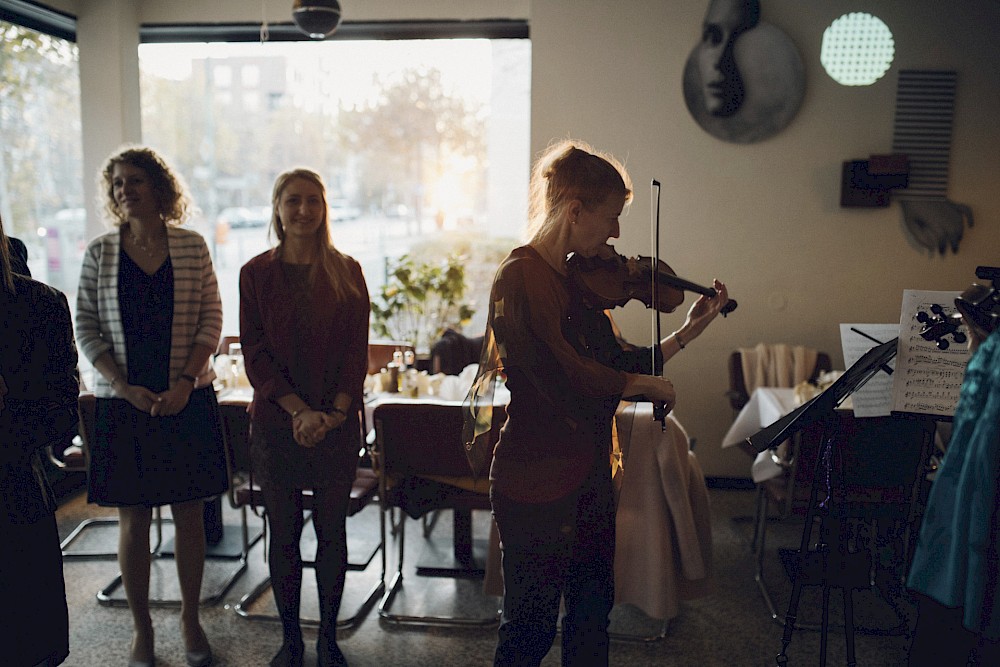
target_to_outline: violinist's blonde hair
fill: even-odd
[[[550,145],[537,159],[532,171],[530,185],[529,218],[527,233],[529,243],[538,243],[558,233],[565,209],[573,200],[579,200],[588,210],[592,210],[612,195],[624,196],[626,205],[631,201],[633,193],[631,180],[624,166],[613,156],[595,150],[584,142],[568,139]]]

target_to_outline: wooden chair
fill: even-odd
[[[376,499],[378,488],[377,476],[371,467],[366,450],[362,447],[359,453],[359,459],[348,507],[348,517],[354,517]],[[230,496],[233,506],[241,509],[245,526],[247,509],[264,510],[263,495],[259,486],[251,483],[249,477],[234,488]],[[240,616],[249,620],[260,620],[281,621],[277,615],[251,612],[250,608],[271,586],[271,580],[269,575],[258,584],[235,605],[235,610]],[[381,576],[352,615],[338,620],[335,627],[340,628],[352,627],[358,623],[369,608],[384,590],[385,570],[385,560],[383,557]],[[384,551],[384,537],[373,550],[369,551],[361,559],[349,560],[348,571],[365,571],[378,551]],[[233,460],[246,462],[244,470],[249,470],[249,459],[248,440],[236,441],[242,445],[242,451],[233,452]],[[304,489],[303,494],[303,509],[311,513],[313,496],[312,489]],[[300,624],[315,627],[319,625],[319,620],[303,618]],[[360,441],[364,442],[365,425],[364,414],[362,409]],[[311,567],[316,564],[312,561],[304,561],[304,566]]]
[[[380,525],[384,544],[386,529],[386,514],[397,508],[402,510],[397,536],[397,570],[379,606],[379,616],[393,623],[465,626],[488,626],[498,623],[500,613],[494,604],[487,615],[468,617],[455,614],[438,614],[409,615],[393,613],[391,609],[393,600],[402,587],[404,566],[406,514],[415,519],[435,510],[450,509],[456,512],[454,554],[457,561],[462,561],[459,576],[482,577],[482,571],[472,561],[471,511],[491,509],[488,489],[476,489],[462,443],[463,414],[461,402],[455,401],[380,402],[374,409],[375,444],[372,450],[373,462],[378,474],[380,503],[382,511]],[[487,480],[477,480],[482,488],[488,485]],[[450,576],[441,570],[431,575]],[[501,420],[501,415],[495,415],[495,424]],[[386,556],[383,550],[383,571]],[[465,517],[466,523],[457,518]]]
[[[739,412],[749,401],[750,393],[747,388],[742,365],[742,357],[740,351],[736,350],[730,354],[728,365],[729,375],[729,390],[725,393],[735,413]],[[822,373],[832,370],[830,354],[823,352],[818,352],[815,367],[809,377],[809,381],[815,381]]]
[[[756,548],[760,533],[759,528],[772,504],[780,508],[779,515],[782,519],[788,516],[791,508],[792,490],[795,478],[793,467],[793,460],[778,461],[785,471],[778,477],[757,485],[756,514],[754,522],[755,528],[752,540],[752,547]],[[728,364],[730,387],[726,394],[735,413],[739,412],[746,405],[750,398],[743,372],[742,356],[740,351],[736,350],[730,355]],[[831,370],[831,359],[829,353],[817,352],[815,366],[809,377],[809,381],[814,381],[823,373]],[[748,447],[741,446],[748,454],[754,455]]]

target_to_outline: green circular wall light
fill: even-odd
[[[894,56],[894,42],[892,33],[886,24],[878,18],[866,13],[848,13],[833,21],[824,32],[821,49],[821,63],[831,78],[844,86],[858,86],[871,85],[880,79],[891,66]]]

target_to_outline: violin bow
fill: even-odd
[[[660,182],[654,178],[651,182],[651,206],[653,218],[651,222],[653,261],[651,274],[652,326],[653,345],[651,349],[652,353],[652,367],[654,374],[663,375],[663,364],[658,370],[656,365],[657,357],[656,352],[661,340],[661,319],[660,312],[657,306],[659,302],[659,283],[657,272],[659,265],[660,196]],[[666,431],[666,411],[664,402],[653,400],[653,419],[660,422],[662,431]]]

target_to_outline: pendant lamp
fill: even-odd
[[[341,20],[341,7],[338,0],[293,0],[292,18],[297,28],[313,39],[323,39],[333,33],[339,25]]]

